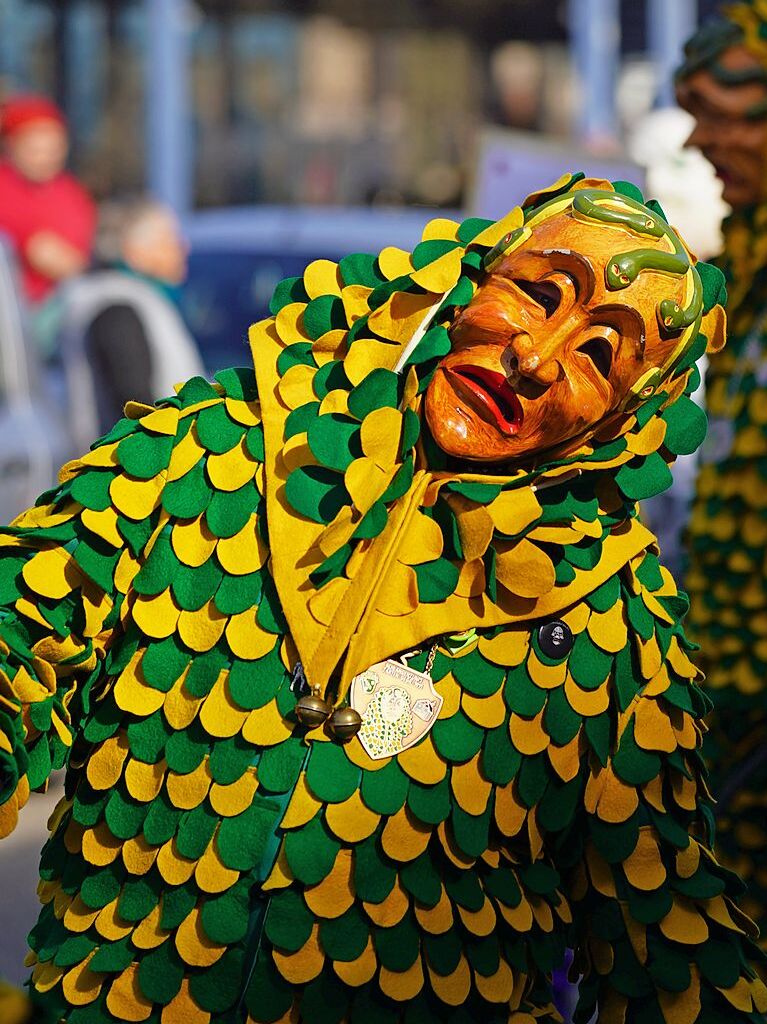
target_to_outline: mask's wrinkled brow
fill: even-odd
[[[593,294],[596,284],[594,271],[589,261],[581,254],[569,249],[548,249],[533,253],[548,259],[557,256],[571,265],[576,264],[579,277],[575,280],[578,287],[578,300],[584,303],[588,302]]]
[[[646,343],[645,324],[642,316],[637,309],[623,304],[609,304],[596,307],[590,312],[594,320],[614,328],[623,336],[627,334],[625,322],[627,318],[632,321],[636,331],[635,343],[637,356],[641,359],[644,355]]]

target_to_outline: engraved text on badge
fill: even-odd
[[[376,760],[396,755],[414,745],[429,731],[439,715],[444,699],[435,691],[432,679],[428,674],[417,672],[394,659],[375,664],[353,678],[350,693],[351,706],[361,715],[362,723],[358,737],[369,756]]]

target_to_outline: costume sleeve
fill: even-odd
[[[52,771],[67,761],[80,718],[98,697],[97,684],[110,671],[110,643],[121,629],[121,605],[129,581],[138,569],[139,557],[160,520],[160,497],[179,416],[171,401],[164,409],[133,405],[125,418],[84,457],[63,467],[58,488],[41,496],[38,504],[17,518],[11,526],[0,530],[0,837],[11,832],[31,789],[44,788]],[[99,671],[105,661],[107,673]]]
[[[580,811],[559,844],[559,866],[569,883],[577,950],[574,970],[583,975],[576,1024],[587,1024],[598,1005],[600,1024],[709,1024],[763,1020],[767,994],[751,963],[761,955],[752,942],[757,930],[736,904],[744,889],[738,878],[717,863],[713,848],[713,819],[700,748],[708,702],[694,682],[698,673],[689,658],[680,620],[688,604],[652,553],[644,553],[623,570],[611,623],[612,633],[625,631],[626,644],[616,652],[608,684],[609,702],[603,727],[587,727],[583,766],[584,793]],[[594,645],[609,645],[609,635],[588,624]],[[588,658],[576,670],[587,673]]]

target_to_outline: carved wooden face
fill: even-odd
[[[453,347],[439,366],[426,392],[425,414],[434,439],[446,453],[468,460],[490,462],[519,461],[576,439],[581,443],[604,421],[623,407],[632,389],[654,368],[660,367],[679,342],[679,337],[662,337],[656,312],[661,301],[669,298],[684,306],[687,284],[684,277],[647,268],[621,290],[609,289],[605,273],[619,254],[648,248],[668,253],[668,239],[647,238],[622,225],[590,222],[576,215],[571,207],[533,226],[531,235],[488,274],[468,305],[457,316],[450,331]]]

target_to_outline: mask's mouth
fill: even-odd
[[[487,368],[468,364],[442,368],[457,391],[464,396],[475,411],[486,421],[497,427],[505,436],[514,436],[519,432],[523,421],[523,409],[518,397],[505,375]]]

